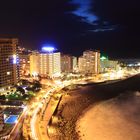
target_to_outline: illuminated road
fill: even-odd
[[[32,104],[33,109],[34,110],[30,111],[31,117],[29,120],[30,124],[30,130],[27,135],[31,137],[31,139],[38,140],[48,140],[49,138],[47,131],[47,128],[50,120],[57,105],[59,100],[57,101],[53,101],[53,104],[51,99],[50,103],[48,99],[50,97],[50,93],[51,94],[57,90],[61,90],[62,88],[71,84],[75,84],[83,81],[83,83],[86,83],[86,80],[90,80],[89,79],[95,82],[100,82],[105,81],[103,77],[100,81],[97,76],[97,79],[92,79],[92,77],[88,79],[86,78],[85,78],[77,80],[64,81],[63,84],[61,81],[59,84],[59,82],[55,85],[53,85],[52,89],[48,90],[44,95],[40,96],[37,101],[33,102],[32,101],[33,105]],[[113,76],[111,73],[111,80],[119,79],[120,77],[120,75],[115,77],[113,73]],[[108,79],[105,80],[110,80],[110,74]],[[122,78],[123,78],[122,74],[121,77]],[[101,76],[103,76],[102,74]]]
[[[42,105],[43,100],[44,102],[44,98],[46,98],[50,96],[50,93],[52,93],[56,91],[56,90],[58,91],[62,89],[62,88],[71,84],[75,84],[80,82],[81,83],[82,81],[85,82],[86,78],[82,79],[84,80],[81,79],[77,80],[66,81],[62,83],[55,86],[55,88],[50,90],[43,96],[41,101],[38,101],[38,104],[36,108],[35,106],[35,108],[32,115],[31,122],[31,133],[32,139],[39,140],[49,140],[49,137],[47,131],[48,126],[50,119],[51,119],[54,112],[59,101],[59,100],[54,101],[52,98],[51,100],[47,106],[47,107],[44,114],[39,115],[39,113],[38,113],[42,107],[44,108],[48,102],[46,102]],[[43,118],[40,117],[43,115]],[[48,130],[49,132],[49,129]]]
[[[29,102],[26,106],[22,107],[24,108],[22,113],[20,117],[18,119],[11,132],[6,136],[8,140],[20,140],[20,136],[21,138],[20,134],[22,133],[22,127],[24,123],[23,123],[25,119],[26,119],[29,112],[31,112],[32,108],[32,103],[34,103],[36,99],[37,98],[40,96],[41,92],[43,92],[43,90],[40,92],[39,92],[37,97],[33,98],[31,99],[30,104]],[[5,105],[2,107],[10,107],[6,105]],[[11,107],[15,107],[17,106],[13,106]]]
[[[61,98],[61,94],[57,95],[58,99],[57,100],[53,99],[52,98],[49,102],[50,95],[54,93],[56,91],[57,91],[61,90],[64,86],[64,84],[65,83],[65,86],[69,85],[71,82],[64,82],[62,85],[62,82],[61,84],[59,83],[54,87],[48,91],[43,95],[41,100],[37,100],[39,101],[36,103],[35,103],[33,112],[30,123],[31,131],[31,138],[37,140],[47,140],[49,139],[48,135],[47,130],[47,126],[56,108],[60,98]],[[41,113],[38,112],[42,111],[41,112]],[[44,127],[45,125],[46,127]]]
[[[52,99],[50,100],[51,101],[47,100],[46,99],[51,96],[49,95],[54,93],[53,92],[57,91],[57,92],[61,90],[64,87],[72,84],[76,84],[77,82],[82,81],[81,79],[79,80],[66,81],[62,83],[60,83],[58,82],[53,89],[49,90],[42,98],[42,100],[38,101],[38,104],[36,108],[35,106],[35,108],[32,115],[31,122],[31,133],[32,139],[39,140],[49,140],[48,132],[46,132],[50,130],[49,129],[48,125],[57,106],[59,102],[62,95],[61,94],[57,94],[57,99],[50,98]],[[45,107],[47,108],[42,110],[43,107],[44,109]],[[39,113],[41,109],[41,114]],[[86,80],[85,78],[82,80]],[[45,98],[45,102],[44,100]]]
[[[65,86],[72,84],[81,83],[86,84],[86,80],[90,80],[93,82],[99,82],[111,80],[126,78],[127,74],[130,78],[130,74],[131,76],[137,74],[134,70],[134,72],[122,71],[121,69],[121,71],[97,75],[96,77],[84,78],[78,80],[74,80],[64,81],[63,83],[59,81],[55,86],[53,83],[53,87],[50,88],[52,89],[47,89],[41,93],[37,94],[35,98],[31,99],[30,103],[28,103],[26,109],[25,109],[15,125],[9,136],[10,136],[9,140],[18,140],[18,137],[21,132],[22,124],[24,125],[23,133],[25,132],[27,139],[32,138],[36,140],[45,140],[49,139],[47,132],[47,126],[51,118],[56,107],[58,102],[56,100],[56,104],[54,100],[53,106],[49,100],[46,98],[50,97],[50,93],[51,94],[57,90],[59,90]],[[29,123],[23,123],[23,120],[27,120],[25,121]],[[42,110],[46,111],[43,113],[45,114],[42,114],[43,112]],[[39,115],[39,111],[42,111],[40,114]],[[47,103],[48,105],[46,109],[46,107]],[[27,119],[27,116],[31,116],[29,117]],[[5,107],[7,106],[2,106]],[[43,120],[42,118],[43,115]]]
[[[32,138],[36,140],[45,140],[49,139],[47,132],[47,124],[48,124],[56,108],[59,101],[59,100],[54,101],[52,98],[49,103],[49,100],[45,101],[44,100],[44,98],[48,98],[49,97],[51,92],[53,91],[51,90],[49,90],[44,97],[41,103],[40,101],[37,107],[34,111],[31,121],[31,128]],[[42,111],[39,115],[38,111],[39,112],[41,108],[45,108],[43,111],[41,110]],[[42,105],[43,100],[45,102]],[[61,96],[62,95],[59,95],[59,99]],[[41,113],[45,112],[44,113],[44,114]],[[47,109],[46,107],[47,104]],[[45,125],[46,127],[44,127]]]
[[[38,117],[36,117],[39,110],[42,106],[41,100],[43,95],[44,98],[46,95],[46,93],[44,96],[45,91],[43,89],[30,103],[28,109],[29,107],[28,112],[26,118],[24,121],[23,126],[23,134],[25,139],[28,139],[32,137],[34,139],[36,139],[37,136],[36,135],[34,127],[34,124],[37,118]]]
[[[46,109],[42,119],[39,124],[39,126],[37,121],[36,123],[36,127],[40,128],[38,129],[40,130],[35,132],[42,134],[41,135],[42,139],[46,140],[49,139],[47,131],[47,127],[56,109],[61,97],[60,93],[57,97],[58,97],[57,100],[52,98],[49,103]]]

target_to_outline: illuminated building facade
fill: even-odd
[[[54,52],[56,53],[51,52],[47,53],[49,52],[38,53],[34,52],[36,53],[32,53],[30,56],[30,75],[38,75],[38,74],[42,77],[51,77],[55,76],[60,75],[61,71],[61,57],[60,52]]]
[[[70,55],[62,54],[61,57],[61,71],[64,73],[68,73],[76,71],[77,65],[77,57],[72,56]]]
[[[57,74],[60,75],[61,73],[61,53],[59,52],[55,52],[57,53],[53,53],[53,73],[52,74],[57,76]]]
[[[111,60],[107,59],[102,59],[101,57],[100,64],[101,69],[100,67],[100,72],[105,73],[103,72],[108,72],[113,70],[116,71],[120,69],[120,66],[118,61]]]
[[[30,64],[30,75],[33,76],[31,75],[35,75],[39,74],[40,58],[39,53],[37,52],[32,52],[34,53],[30,54],[29,58]]]
[[[40,62],[39,65],[40,70],[39,68],[39,73],[41,76],[42,77],[47,77],[47,75],[50,68],[51,71],[52,67],[51,65],[49,69],[48,64],[49,59],[47,54],[40,54],[39,57]]]
[[[42,77],[49,77],[47,76],[52,77],[59,75],[60,75],[61,71],[61,56],[60,52],[56,52],[54,53],[40,53],[39,58],[40,64],[39,66],[40,70],[39,68],[39,73],[41,76]]]
[[[67,73],[72,72],[72,56],[68,55],[66,55],[62,54],[61,57],[61,69],[63,73]]]
[[[6,87],[10,85],[15,85],[19,79],[19,66],[18,49],[18,39],[0,39],[0,87]]]
[[[20,73],[20,77],[22,77],[26,76],[30,74],[30,65],[29,54],[19,54],[19,59]]]
[[[4,115],[2,109],[0,109],[0,131],[2,131],[4,127]]]
[[[83,52],[83,56],[80,57],[78,61],[79,71],[80,72],[86,73],[89,74],[98,74],[100,71],[100,53],[101,52],[97,51],[88,50]]]
[[[86,59],[82,56],[81,55],[78,59],[78,71],[81,73],[85,73],[86,61]]]
[[[77,66],[78,64],[77,57],[73,56],[72,59],[72,71],[75,72],[77,71]]]

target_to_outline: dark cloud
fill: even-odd
[[[2,37],[6,36],[17,37],[19,38],[22,46],[35,49],[40,48],[42,44],[48,42],[52,44],[55,44],[58,49],[66,53],[71,53],[75,55],[79,55],[85,50],[90,48],[94,49],[98,49],[106,53],[110,56],[117,57],[138,57],[140,49],[139,34],[139,16],[140,11],[138,0],[129,1],[123,0],[124,1],[118,0],[119,1],[113,0],[74,0],[36,0],[13,0],[11,1],[5,0],[1,2],[0,15],[1,22],[0,23],[0,36]]]
[[[85,22],[91,25],[93,25],[91,30],[88,31],[98,32],[102,32],[115,30],[115,29],[111,24],[110,26],[108,22],[100,19],[100,16],[97,16],[94,11],[90,10],[93,8],[94,10],[94,1],[92,0],[85,0],[87,1],[81,0],[71,0],[70,3],[77,5],[79,6],[70,13],[74,14],[76,16],[81,17],[81,22]],[[107,27],[106,25],[107,23]]]
[[[140,22],[140,1],[138,0],[107,0],[95,0],[94,3],[94,4],[91,9],[91,13],[92,12],[96,13],[102,20],[112,22],[110,23],[116,24],[127,25],[134,26],[132,25],[137,24],[137,26]]]
[[[86,23],[92,24],[99,19],[98,18],[93,12],[90,12],[91,7],[92,5],[92,1],[90,0],[85,0],[87,1],[81,0],[71,0],[70,3],[78,5],[78,7],[74,10],[72,12],[74,15],[82,17],[83,21],[82,19],[83,22],[88,22]]]

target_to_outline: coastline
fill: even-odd
[[[140,104],[140,92],[134,92],[130,91],[132,92],[127,92],[127,94],[123,94],[118,97],[102,102],[95,106],[91,105],[81,117],[80,116],[76,123],[76,130],[80,136],[80,140],[136,140],[140,139],[140,112],[139,108]]]
[[[119,81],[115,83],[101,84],[97,84],[85,85],[75,90],[65,91],[64,92],[63,96],[57,111],[56,114],[57,119],[58,117],[58,121],[55,125],[55,134],[51,136],[51,140],[59,140],[57,139],[66,140],[76,140],[80,139],[79,133],[76,130],[76,123],[79,119],[83,117],[86,112],[94,106],[98,105],[101,102],[117,97],[122,93],[125,94],[124,91],[131,90],[140,90],[139,84],[137,83],[140,83],[140,75],[138,75],[131,78],[125,80]]]

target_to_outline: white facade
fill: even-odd
[[[48,77],[46,76],[52,77],[58,75],[60,75],[61,71],[61,63],[60,52],[56,52],[58,53],[44,53],[40,54],[39,60],[40,58],[40,62],[39,69],[40,67],[39,74],[43,77]]]
[[[74,57],[73,55],[72,60],[72,68],[73,72],[77,70],[77,57]]]
[[[39,74],[43,77],[45,77],[48,73],[48,68],[49,70],[48,65],[48,58],[47,54],[39,54]]]
[[[78,62],[79,72],[87,73],[92,74],[98,74],[100,70],[100,52],[96,51],[86,50],[88,51],[83,52],[83,56],[79,57]]]
[[[57,75],[58,73],[58,76],[61,72],[61,55],[59,51],[58,53],[54,53],[53,56],[53,62],[54,60],[53,65],[53,73]]]
[[[56,75],[60,75],[61,71],[61,67],[60,52],[55,52],[57,53],[34,53],[30,55],[30,73],[31,75],[38,74],[42,77],[52,77]]]
[[[78,68],[79,72],[85,72],[86,62],[85,58],[82,56],[78,58]]]
[[[35,53],[37,52],[33,53],[30,55],[30,75],[40,74],[39,73],[39,53]]]

